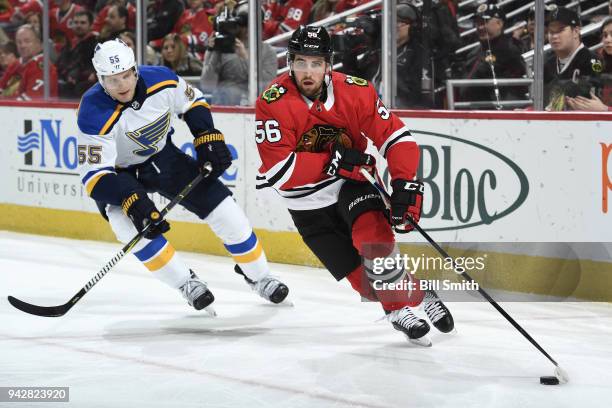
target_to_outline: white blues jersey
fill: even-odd
[[[82,181],[89,195],[102,177],[107,174],[114,174],[116,168],[126,168],[143,162],[163,149],[169,136],[174,132],[173,125],[178,115],[182,115],[197,107],[205,108],[207,117],[210,119],[209,106],[199,90],[188,85],[186,81],[167,68],[156,66],[140,66],[135,98],[132,102],[124,104],[118,102],[109,96],[98,82],[84,94],[79,107],[78,116],[79,138],[79,157]]]

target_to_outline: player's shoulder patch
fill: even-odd
[[[279,100],[287,93],[287,89],[283,86],[277,83],[274,83],[266,90],[261,94],[261,99],[269,104]]]
[[[178,85],[178,75],[168,68],[163,66],[139,66],[139,74],[143,79],[147,88],[147,95],[149,96],[164,89],[171,88],[176,88]]]
[[[368,81],[364,79],[355,76],[351,76],[347,75],[345,79],[345,82],[350,85],[354,85],[363,87],[367,87],[368,85]]]
[[[599,59],[593,58],[591,60],[591,67],[593,72],[597,73],[601,73],[603,70],[603,66],[602,62]]]
[[[88,90],[83,96],[79,105],[77,123],[80,131],[86,134],[93,135],[99,135],[109,133],[113,125],[118,121],[124,106],[119,104],[107,95],[101,85],[97,83]]]

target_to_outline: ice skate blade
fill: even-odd
[[[275,304],[275,306],[282,307],[295,307],[295,305],[293,301],[287,298],[281,302],[277,304]]]
[[[406,337],[410,343],[418,346],[425,347],[432,347],[432,343],[429,337],[426,335],[417,339],[413,339],[409,338],[406,334]]]
[[[217,317],[217,313],[213,306],[208,306],[204,308],[204,310],[210,317],[215,318]]]

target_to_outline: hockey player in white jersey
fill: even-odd
[[[208,162],[212,167],[212,172],[181,201],[181,205],[207,222],[216,235],[220,238],[236,262],[235,270],[243,275],[248,284],[264,298],[274,303],[281,303],[288,294],[288,287],[270,274],[265,254],[243,211],[234,201],[229,190],[218,178],[231,165],[232,157],[221,132],[215,128],[208,104],[199,90],[190,86],[183,79],[167,68],[155,66],[137,66],[132,50],[119,39],[97,44],[92,62],[100,81],[85,93],[79,106],[78,119],[81,173],[82,181],[89,196],[95,200],[102,214],[109,222],[118,240],[125,243],[149,224],[154,225],[133,250],[136,257],[160,280],[181,292],[190,305],[199,311],[214,302],[214,297],[206,284],[189,269],[162,234],[170,229],[169,223],[164,219],[146,193],[156,192],[169,199],[174,198],[186,184],[193,180]],[[173,125],[176,115],[184,119],[194,137],[197,160],[185,154],[172,143]]]

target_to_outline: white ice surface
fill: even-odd
[[[48,306],[67,302],[119,249],[120,245],[0,232],[0,386],[70,386],[70,403],[1,404],[8,407],[40,406],[45,407],[348,407],[609,407],[612,390],[612,305],[597,303],[507,303],[503,307],[569,372],[570,383],[559,386],[540,386],[538,376],[553,375],[553,366],[487,303],[450,303],[459,333],[447,336],[432,329],[433,347],[428,349],[412,346],[385,321],[374,323],[382,314],[379,305],[362,303],[346,282],[336,283],[328,273],[320,269],[274,264],[273,269],[290,287],[294,308],[270,305],[254,294],[234,271],[231,259],[187,253],[181,255],[208,282],[216,297],[215,306],[219,316],[215,319],[189,308],[178,293],[153,278],[131,255],[125,258],[63,318],[45,318],[28,315],[13,308],[5,299],[9,294],[30,302]]]

